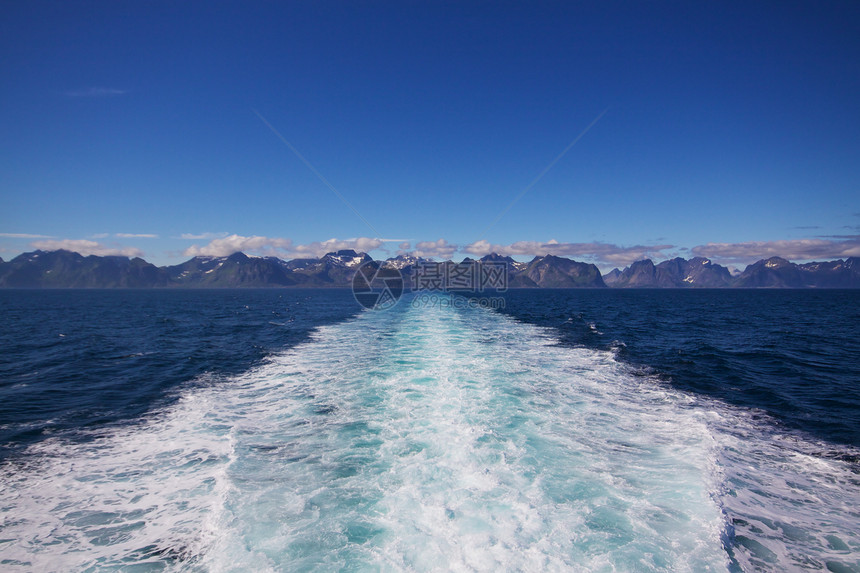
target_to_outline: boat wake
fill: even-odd
[[[800,436],[781,434],[762,415],[673,390],[652,377],[636,375],[610,352],[559,347],[551,332],[480,308],[414,308],[404,303],[389,312],[366,312],[347,322],[318,328],[311,340],[272,357],[259,367],[226,381],[186,389],[176,403],[140,421],[88,433],[87,440],[71,442],[60,435],[37,444],[0,468],[3,508],[0,538],[3,567],[13,570],[125,570],[134,567],[188,571],[301,570],[528,570],[681,571],[822,569],[856,571],[860,557],[860,493],[856,461],[820,454],[826,447]]]

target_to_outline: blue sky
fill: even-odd
[[[856,2],[159,2],[37,2],[5,1],[0,11],[0,253],[5,261],[24,251],[65,247],[84,253],[140,255],[157,264],[176,264],[195,254],[273,254],[287,258],[318,255],[335,248],[356,247],[380,258],[404,251],[456,260],[496,250],[526,260],[549,252],[611,268],[642,259],[702,255],[735,267],[774,254],[801,261],[860,256],[860,5]]]

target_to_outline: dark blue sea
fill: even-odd
[[[347,290],[0,290],[0,570],[24,571],[860,571],[860,290],[515,290],[502,294],[504,308],[482,308],[459,296],[405,297],[389,311],[363,310]]]

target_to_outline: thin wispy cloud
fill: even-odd
[[[128,90],[107,87],[93,86],[93,87],[71,90],[64,92],[66,96],[76,98],[99,98],[114,97],[124,95],[128,93]]]
[[[205,232],[197,234],[191,233],[184,233],[180,235],[180,238],[186,240],[209,240],[222,238],[226,237],[230,234],[226,232],[216,233]]]
[[[112,236],[116,238],[159,238],[159,235],[155,234],[143,233],[95,233],[89,236],[90,239],[96,239],[98,240],[107,238]]]
[[[55,238],[52,236],[43,235],[39,234],[17,233],[0,233],[0,237],[6,238],[27,239],[48,239]]]
[[[82,255],[142,257],[145,255],[140,249],[133,247],[111,247],[95,241],[84,239],[65,239],[61,240],[52,240],[36,241],[30,244],[34,248],[46,251],[65,250],[76,252]]]

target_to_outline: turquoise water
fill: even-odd
[[[317,328],[309,340],[270,356],[255,368],[215,384],[198,383],[178,390],[177,399],[132,424],[91,430],[86,440],[44,439],[0,468],[4,509],[0,545],[4,567],[12,570],[391,571],[487,571],[510,570],[640,571],[793,570],[803,567],[857,570],[860,551],[860,490],[853,463],[816,455],[822,446],[810,439],[776,432],[759,413],[676,390],[617,361],[612,351],[559,346],[551,330],[521,323],[493,311],[436,305],[419,309],[404,301],[388,312],[366,311],[346,321]]]

